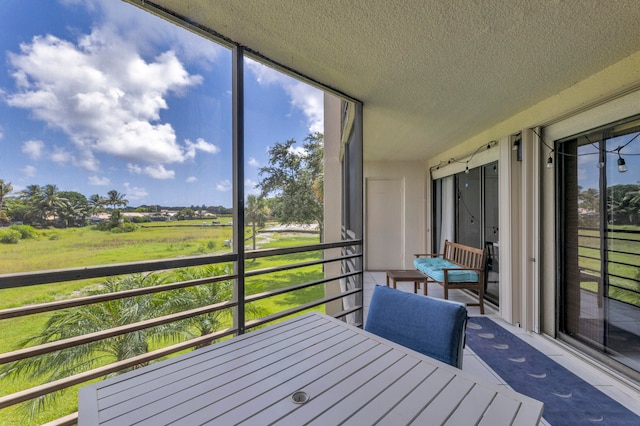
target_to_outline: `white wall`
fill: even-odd
[[[365,162],[364,166],[365,206],[365,267],[369,270],[404,269],[413,269],[413,253],[423,253],[426,249],[426,214],[425,210],[426,180],[424,163],[420,161],[413,162]],[[392,224],[399,229],[398,235],[389,235],[388,238],[397,238],[397,241],[384,241],[385,246],[395,247],[398,241],[401,246],[402,253],[393,252],[388,254],[393,260],[393,266],[376,262],[369,262],[366,245],[379,243],[378,236],[387,234],[381,224],[379,229],[368,227],[366,207],[371,200],[367,199],[367,185],[376,180],[388,180],[402,183],[402,192],[399,196],[400,202],[388,203],[382,206],[382,211],[376,211],[377,217],[386,216],[390,218],[395,218],[399,216],[402,222],[398,228],[397,223]]]

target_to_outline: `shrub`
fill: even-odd
[[[52,233],[50,234],[48,239],[54,241],[52,240],[57,240],[59,239],[59,235],[56,233]]]
[[[21,237],[21,233],[17,230],[9,229],[10,230],[0,231],[0,243],[9,244],[16,244],[20,241]]]
[[[22,239],[36,238],[37,236],[37,231],[32,226],[28,225],[18,225],[14,224],[9,227],[9,229],[14,230],[20,233]]]
[[[216,242],[213,240],[209,240],[207,243],[207,248],[210,250],[212,250],[216,248]]]
[[[124,223],[122,226],[122,231],[125,232],[132,232],[136,230],[137,228],[137,226],[135,224],[131,223]]]

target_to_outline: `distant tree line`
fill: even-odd
[[[114,225],[123,221],[122,212],[136,212],[162,215],[163,211],[170,210],[177,211],[175,219],[182,220],[203,218],[208,215],[231,214],[233,209],[222,206],[165,207],[158,205],[142,205],[138,207],[128,207],[129,203],[125,195],[115,190],[108,191],[105,197],[96,193],[88,197],[76,191],[60,191],[56,185],[50,184],[42,186],[36,185],[29,185],[23,190],[13,195],[13,187],[11,183],[0,179],[0,224],[19,223],[40,227],[54,226],[60,228],[85,226],[90,224],[89,218],[100,213],[110,213],[110,222]],[[132,218],[131,221],[148,221],[148,218]]]
[[[637,184],[621,184],[608,186],[606,196],[606,220],[608,225],[640,225],[640,182]],[[579,222],[582,227],[598,227],[602,211],[599,191],[594,188],[583,189],[582,187],[578,187],[579,192],[578,196]]]

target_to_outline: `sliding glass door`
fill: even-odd
[[[445,239],[452,240],[467,245],[480,248],[487,247],[488,255],[485,297],[495,304],[499,304],[499,237],[498,204],[499,199],[498,188],[498,163],[494,162],[434,181],[434,247],[440,250]]]
[[[603,358],[640,372],[640,156],[640,120],[635,118],[568,138],[557,143],[558,179],[559,258],[559,330],[562,336],[590,348],[603,355]]]

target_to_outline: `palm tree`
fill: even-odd
[[[52,215],[54,222],[58,213],[58,212],[68,200],[65,198],[60,197],[59,191],[56,185],[51,184],[47,184],[41,191],[38,204],[45,220]]]
[[[203,284],[162,294],[165,306],[169,306],[171,311],[184,311],[206,305],[214,304],[233,299],[232,282],[228,280],[207,284]],[[185,320],[181,322],[182,331],[190,338],[207,335],[215,332],[225,325],[231,317],[232,313],[229,309],[204,314]],[[201,267],[194,267],[178,269],[173,274],[176,281],[188,281],[228,274],[231,272],[228,265],[206,265]],[[266,310],[254,304],[249,304],[244,307],[247,318],[259,318],[267,314]],[[206,346],[208,344],[201,344],[195,348]]]
[[[0,376],[19,378],[26,376],[33,380],[43,380],[49,382],[63,378],[107,364],[127,359],[148,352],[150,341],[164,342],[176,339],[181,333],[174,328],[161,326],[153,328],[141,330],[84,345],[74,347],[3,365],[0,369]],[[47,322],[40,333],[27,339],[20,343],[21,347],[33,346],[138,322],[162,315],[167,312],[161,300],[155,295],[144,295],[57,311]],[[163,283],[163,279],[157,274],[137,274],[119,278],[108,278],[98,293],[109,293],[142,287],[155,286]],[[26,406],[30,415],[34,416],[48,404],[54,402],[64,390],[31,400]]]
[[[11,182],[4,183],[6,182],[0,178],[0,221],[6,221],[7,219],[6,215],[2,211],[4,203],[4,200],[7,195],[13,191],[13,187],[11,183]]]
[[[114,209],[120,206],[124,207],[128,204],[128,200],[125,199],[126,194],[122,194],[114,190],[110,190],[107,194],[108,196],[104,203],[107,205],[112,206]]]
[[[94,214],[98,212],[106,202],[106,199],[98,194],[94,194],[89,197],[88,201],[90,206],[91,206],[91,212]]]
[[[59,218],[65,228],[71,225],[76,225],[84,223],[85,220],[89,213],[89,208],[87,204],[79,203],[74,203],[70,201],[65,201],[58,211]]]
[[[247,204],[245,210],[246,217],[252,222],[252,236],[253,250],[256,250],[256,225],[263,226],[269,215],[269,210],[263,197],[258,197],[254,195],[249,195],[247,198]]]

